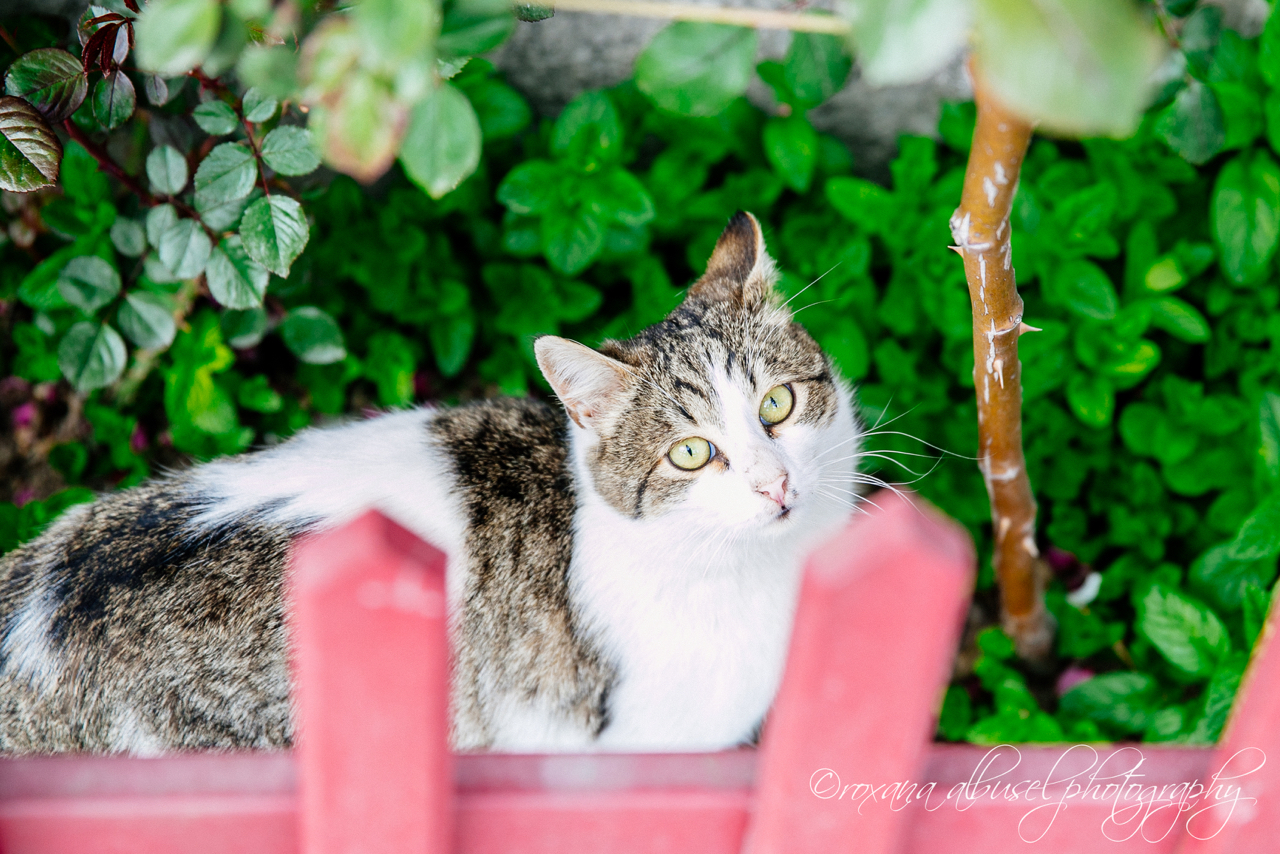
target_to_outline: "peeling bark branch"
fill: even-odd
[[[1035,541],[1036,509],[1022,451],[1020,365],[1017,348],[1018,336],[1032,328],[1023,324],[1023,303],[1017,292],[1011,252],[1010,209],[1032,130],[1031,125],[1003,108],[983,87],[977,70],[971,66],[977,109],[977,123],[966,172],[961,203],[950,221],[956,250],[962,256],[970,294],[974,324],[975,385],[979,426],[979,463],[990,498],[995,541],[993,561],[1001,593],[1002,623],[1023,658],[1042,661],[1051,653],[1054,626],[1043,604],[1043,573],[1038,571],[1039,556]]]

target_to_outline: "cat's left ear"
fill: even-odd
[[[599,429],[600,423],[622,403],[633,377],[620,362],[574,341],[545,334],[534,341],[535,354],[540,369],[577,426]]]
[[[743,307],[752,307],[772,297],[776,271],[773,261],[767,253],[762,230],[758,220],[749,212],[739,211],[730,221],[717,242],[704,275],[691,287],[686,298],[710,301],[730,301]]]

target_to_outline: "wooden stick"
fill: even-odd
[[[656,0],[556,0],[552,5],[558,11],[565,11],[661,18],[718,23],[761,29],[774,29],[842,35],[849,33],[852,25],[846,20],[837,16],[741,8],[725,8]]]
[[[971,65],[977,108],[977,121],[960,203],[950,223],[957,252],[962,256],[971,299],[974,326],[975,386],[979,426],[979,464],[990,496],[995,542],[993,561],[1001,593],[1002,623],[1023,658],[1042,661],[1051,654],[1054,626],[1043,604],[1043,574],[1037,571],[1036,506],[1027,475],[1021,437],[1021,383],[1017,344],[1019,336],[1032,328],[1022,323],[1023,303],[1017,292],[1011,252],[1010,210],[1032,126],[1000,105],[983,86],[977,70]]]

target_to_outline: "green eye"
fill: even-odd
[[[793,409],[794,399],[791,389],[785,385],[779,385],[770,390],[764,398],[760,406],[759,413],[760,420],[767,425],[775,425],[782,422],[789,416]]]
[[[668,457],[675,466],[684,470],[693,471],[701,468],[707,464],[714,455],[715,451],[714,446],[705,439],[697,437],[691,437],[676,443],[668,453]]]

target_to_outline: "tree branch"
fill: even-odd
[[[979,69],[971,65],[977,109],[977,120],[960,205],[950,221],[956,250],[962,256],[971,299],[974,325],[975,384],[979,426],[979,463],[991,502],[995,542],[993,560],[1001,593],[1002,623],[1023,658],[1042,661],[1051,654],[1054,625],[1043,603],[1043,573],[1038,571],[1039,556],[1035,540],[1036,509],[1022,449],[1020,364],[1017,345],[1019,336],[1031,328],[1022,323],[1023,303],[1017,292],[1011,252],[1010,209],[1032,130],[1030,124],[1003,108],[982,85]]]
[[[847,20],[838,16],[788,12],[763,9],[725,8],[714,6],[703,6],[682,2],[663,2],[659,0],[556,0],[552,4],[556,11],[581,12],[710,22],[762,29],[773,29],[846,35],[852,28]]]

